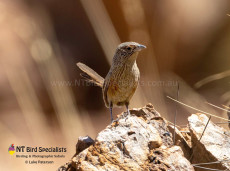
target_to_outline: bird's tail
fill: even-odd
[[[98,86],[102,88],[103,87],[104,79],[103,77],[102,77],[98,74],[92,69],[85,65],[85,64],[78,62],[76,65],[84,72],[80,74],[85,80]]]

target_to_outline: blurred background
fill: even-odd
[[[180,85],[179,100],[201,110],[227,118],[226,111],[214,108],[205,102],[209,102],[222,108],[230,104],[230,15],[230,2],[226,0],[214,0],[192,1],[176,0],[170,1],[154,0],[70,0],[66,1],[56,0],[14,0],[10,1],[0,0],[0,128],[1,139],[0,144],[0,163],[1,170],[55,170],[70,159],[75,151],[75,147],[78,137],[88,135],[95,139],[98,132],[107,126],[110,122],[109,110],[105,108],[100,88],[86,84],[79,76],[80,71],[76,66],[76,62],[83,62],[105,77],[109,69],[113,55],[118,44],[127,41],[134,41],[146,45],[147,49],[140,53],[137,61],[141,74],[141,83],[131,102],[131,108],[142,107],[148,103],[152,103],[157,111],[169,121],[173,122],[175,112],[177,107],[177,125],[186,125],[188,115],[197,112],[184,106],[178,105],[165,96],[177,97],[177,81]],[[28,165],[24,163],[25,159],[19,159],[8,154],[8,148],[12,143],[16,145],[52,147],[67,147],[66,158],[55,159],[53,165]],[[115,108],[114,116],[123,112],[124,108]],[[213,122],[223,122],[225,121],[212,118]],[[227,124],[221,124],[227,129]]]

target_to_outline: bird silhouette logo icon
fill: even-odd
[[[14,143],[13,145],[12,143],[8,149],[9,154],[12,155],[15,153]]]

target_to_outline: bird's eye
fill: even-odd
[[[127,50],[131,50],[131,47],[127,47]]]

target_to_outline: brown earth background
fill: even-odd
[[[133,41],[146,45],[147,49],[140,53],[137,61],[141,74],[141,83],[131,102],[131,107],[141,107],[149,102],[168,120],[173,122],[176,105],[165,96],[177,97],[177,81],[180,85],[179,100],[199,109],[227,118],[226,112],[212,107],[205,102],[209,102],[221,107],[230,105],[230,15],[230,2],[226,0],[212,0],[194,1],[175,0],[171,1],[153,0],[48,0],[14,0],[10,1],[0,0],[0,130],[1,134],[0,149],[0,162],[1,170],[55,170],[63,163],[72,156],[78,136],[90,135],[94,139],[98,132],[107,126],[110,122],[109,110],[105,108],[100,88],[88,85],[82,81],[79,75],[80,71],[76,66],[76,62],[83,62],[92,68],[104,77],[107,73],[116,47],[120,42]],[[55,159],[53,165],[29,165],[24,163],[25,159],[18,159],[8,154],[10,144],[30,146],[55,147],[67,147],[66,158]],[[196,111],[177,105],[178,112],[177,125],[186,125],[188,116]],[[121,113],[124,109],[114,109],[114,115]],[[208,77],[209,82],[199,82]],[[213,119],[214,123],[221,121]],[[228,128],[226,123],[223,127]]]

